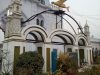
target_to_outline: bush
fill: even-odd
[[[95,64],[100,64],[100,56],[97,56],[95,59]]]
[[[48,73],[44,73],[41,75],[52,75],[50,72]]]
[[[1,75],[11,75],[8,73],[4,73]]]
[[[84,72],[80,72],[79,75],[100,75],[100,66],[94,66],[90,69],[85,69]]]
[[[44,61],[42,56],[36,52],[26,52],[22,54],[21,54],[18,59],[18,60],[15,65],[16,67],[16,74],[19,75],[28,75],[26,74],[30,75],[40,73],[42,73],[42,69],[43,67]]]
[[[62,52],[59,56],[59,58],[57,60],[57,68],[58,70],[53,74],[57,75],[61,75],[65,74],[70,75],[77,75],[78,69],[77,71],[78,67],[75,62],[71,59],[67,53],[63,54]]]

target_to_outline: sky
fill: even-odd
[[[68,0],[65,2],[66,6],[67,6],[71,7],[69,8],[70,12],[65,12],[71,14],[71,16],[73,16],[82,26],[83,28],[86,23],[86,20],[89,26],[90,26],[90,30],[91,36],[95,36],[93,37],[100,39],[100,0]],[[49,0],[52,1],[58,1],[56,0]],[[75,29],[75,26],[74,27]]]
[[[90,32],[92,37],[93,34],[94,37],[100,39],[100,0],[68,0],[65,2],[66,6],[67,6],[71,7],[69,8],[70,12],[65,12],[68,13],[72,16],[79,22],[80,22],[80,23],[82,26],[83,28],[86,22],[86,19],[88,24],[90,27]],[[0,31],[0,40],[1,42],[4,38],[3,39],[4,36],[1,30]],[[56,0],[50,0],[50,2],[54,1],[58,1]],[[75,28],[75,27],[73,24],[74,28]],[[65,27],[67,28],[66,25]]]

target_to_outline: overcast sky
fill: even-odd
[[[79,23],[80,20],[81,25],[84,26],[87,19],[88,25],[89,23],[90,28],[91,36],[92,34],[95,38],[99,38],[100,40],[100,0],[67,0],[65,4],[67,5],[65,6],[70,6],[70,12],[67,13],[71,14]],[[3,40],[3,34],[1,33],[1,29],[0,31],[0,41]],[[50,2],[53,1],[57,1],[55,0],[50,0]]]
[[[100,0],[67,0],[65,4],[67,5],[65,6],[70,6],[70,12],[67,13],[71,14],[79,23],[80,20],[81,25],[84,26],[86,22],[86,19],[90,27],[91,36],[92,34],[95,38],[99,38],[100,40]],[[52,1],[58,1],[56,0],[49,0]]]

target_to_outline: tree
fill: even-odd
[[[18,75],[18,71],[19,73],[19,75],[28,75],[37,74],[42,72],[42,68],[43,68],[44,61],[42,56],[36,52],[26,52],[22,54],[21,54],[18,59],[15,65],[16,66],[16,70],[17,74]]]

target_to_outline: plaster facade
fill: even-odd
[[[38,16],[33,20],[24,24],[23,26],[21,23],[22,19],[25,21],[27,19],[31,16],[46,10],[53,9],[58,9],[55,7],[51,7],[49,1],[45,0],[45,4],[41,4],[41,2],[35,1],[35,0],[31,2],[27,0],[22,0],[20,3],[20,0],[14,0],[11,2],[8,0],[7,1],[8,3],[6,4],[11,4],[11,6],[18,6],[19,8],[19,10],[14,10],[17,8],[12,8],[14,11],[11,12],[13,13],[7,16],[7,20],[5,20],[6,24],[6,27],[2,27],[5,23],[2,22],[1,27],[4,32],[5,30],[5,39],[3,42],[3,50],[8,52],[8,54],[6,57],[10,62],[8,63],[12,64],[10,66],[11,71],[11,75],[13,75],[13,71],[14,57],[14,51],[16,50],[15,47],[18,47],[20,51],[20,55],[21,54],[25,51],[25,52],[30,51],[38,51],[38,48],[41,47],[42,49],[42,55],[44,59],[45,63],[44,64],[43,70],[44,72],[48,72],[48,68],[47,64],[50,63],[49,71],[52,71],[52,54],[51,54],[53,50],[57,50],[57,57],[58,57],[60,52],[68,52],[70,48],[70,52],[75,52],[78,56],[77,55],[78,62],[78,66],[80,66],[85,62],[88,64],[86,65],[91,65],[93,61],[92,58],[92,47],[90,43],[89,29],[90,28],[86,25],[84,29],[87,32],[83,32],[87,35],[85,37],[85,35],[81,33],[77,34],[76,35],[69,32],[68,31],[61,28],[61,24],[60,22],[57,26],[59,26],[56,28],[56,17],[54,14],[50,14],[50,12],[47,12],[42,14]],[[49,49],[50,51],[50,62],[47,61],[47,53]],[[81,62],[80,58],[80,50],[83,50],[83,57],[84,57]],[[44,22],[43,26],[40,25],[42,24],[37,25],[37,19]],[[10,9],[10,7],[5,6],[3,8],[5,9],[5,13],[7,11],[6,8],[7,7],[7,9]],[[7,64],[7,61],[3,60],[2,64]],[[4,13],[1,13],[0,16],[1,17],[5,16],[4,15]],[[4,68],[2,65],[2,70],[4,73]],[[58,17],[58,21],[62,18]],[[7,2],[4,0],[2,0],[3,3],[3,1]],[[3,12],[4,12],[4,10],[2,11]],[[17,1],[17,5],[16,3]]]

